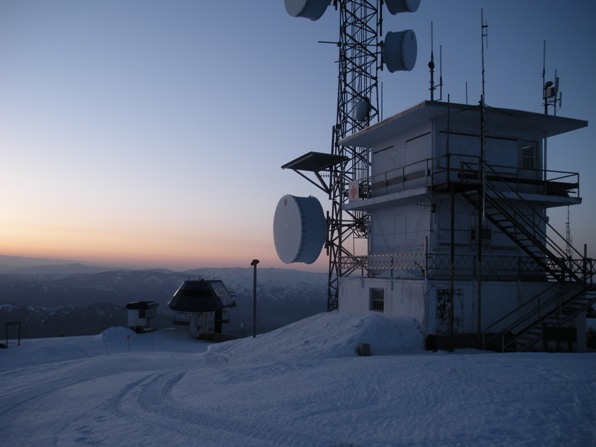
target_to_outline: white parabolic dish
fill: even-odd
[[[386,0],[385,3],[390,13],[394,15],[403,12],[414,12],[418,9],[420,4],[420,0]]]
[[[321,203],[314,197],[298,197],[290,195],[285,195],[279,201],[275,211],[273,227],[274,244],[279,258],[285,263],[303,262],[309,264],[314,262],[318,258],[327,235],[327,226]]]
[[[319,19],[324,13],[327,7],[330,3],[330,0],[286,0],[284,1],[287,13],[291,16],[296,17],[303,17],[315,21]]]
[[[382,51],[383,58],[387,67],[390,72],[401,71],[411,71],[415,65],[417,57],[417,42],[415,34],[412,30],[408,30],[400,32],[388,32],[386,36]]]

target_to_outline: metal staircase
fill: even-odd
[[[513,185],[493,168],[486,164],[484,170],[484,179],[480,178],[478,165],[462,163],[459,180],[466,187],[461,189],[463,196],[478,210],[484,208],[485,218],[510,239],[526,254],[544,275],[544,280],[554,283],[549,289],[526,302],[485,329],[484,343],[485,347],[496,347],[501,351],[514,350],[521,351],[535,349],[540,340],[546,341],[549,337],[567,339],[575,333],[573,328],[568,328],[574,318],[595,303],[596,288],[592,284],[592,279],[596,272],[593,260],[587,258],[572,248],[572,254],[578,258],[574,259],[560,245],[566,246],[567,242],[549,223],[544,209],[536,209],[520,189],[518,184]],[[494,328],[500,328],[498,333],[490,332]]]
[[[566,341],[572,344],[575,340],[575,329],[569,326],[574,324],[573,319],[588,308],[596,303],[596,287],[592,285],[585,285],[573,283],[554,283],[551,288],[535,296],[493,323],[485,329],[483,341],[484,348],[502,351],[526,351],[534,349],[547,349],[547,341],[552,337],[553,341]],[[493,332],[492,328],[500,328],[498,332]],[[543,344],[539,345],[542,340]]]

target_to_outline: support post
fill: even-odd
[[[6,322],[5,326],[6,332],[6,347],[8,347],[9,333],[9,327],[12,326],[16,326],[17,328],[17,345],[20,346],[21,340],[21,322],[19,321],[8,321],[10,322]]]
[[[485,105],[484,100],[484,94],[482,94],[480,102],[481,131],[480,140],[479,177],[479,199],[478,216],[476,236],[477,242],[477,300],[477,347],[481,348],[482,326],[482,227],[484,222],[485,204],[485,173],[484,169],[485,159],[485,130],[484,109]]]
[[[256,295],[257,273],[257,264],[259,264],[259,260],[257,259],[253,259],[251,263],[251,266],[253,266],[253,338],[257,337],[256,336],[256,319],[257,307]]]
[[[455,289],[454,291],[455,267],[455,232],[454,228],[455,222],[455,192],[453,183],[449,180],[450,197],[451,201],[450,224],[450,279],[449,293],[450,297],[449,322],[449,353],[454,351],[454,306],[455,304],[454,299]]]

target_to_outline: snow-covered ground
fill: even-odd
[[[412,320],[390,319],[378,315],[352,316],[334,313],[317,315],[268,334],[220,344],[193,341],[183,329],[172,329],[139,335],[122,328],[112,328],[97,336],[23,340],[20,347],[13,342],[0,352],[0,442],[2,446],[60,446],[83,445],[118,446],[484,446],[585,446],[596,445],[596,354],[494,353],[464,350],[452,354],[423,352],[420,331]],[[374,356],[357,357],[355,347],[360,343],[370,343]]]

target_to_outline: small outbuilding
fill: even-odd
[[[137,301],[127,303],[125,307],[128,309],[127,325],[131,329],[138,333],[142,333],[154,330],[156,329],[157,307],[160,305],[156,302],[150,301]]]
[[[229,322],[226,309],[237,306],[221,280],[202,280],[187,280],[180,286],[168,303],[170,309],[177,312],[176,317],[177,321],[187,321],[190,326],[190,332],[193,337],[200,338],[213,334],[221,334],[223,323]]]

